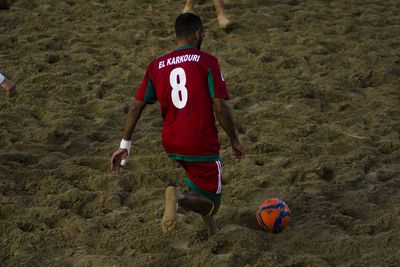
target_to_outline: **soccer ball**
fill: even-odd
[[[289,208],[285,202],[277,198],[269,198],[260,205],[256,213],[257,222],[262,229],[270,232],[277,233],[281,232],[288,226],[290,219],[291,213]]]

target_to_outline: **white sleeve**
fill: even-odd
[[[0,73],[0,83],[4,83],[3,82],[6,78]]]

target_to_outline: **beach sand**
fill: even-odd
[[[400,24],[399,1],[323,0],[226,0],[226,14],[235,24],[227,31],[219,29],[212,1],[202,1],[195,9],[205,23],[206,35],[202,49],[218,57],[230,92],[230,103],[240,137],[247,150],[247,158],[238,163],[232,155],[227,136],[220,130],[224,176],[223,203],[216,218],[220,229],[217,235],[207,240],[200,216],[180,209],[175,231],[167,237],[162,235],[160,223],[164,207],[164,190],[169,177],[185,177],[182,169],[168,159],[162,147],[160,137],[162,122],[158,104],[147,107],[134,133],[132,153],[126,167],[118,177],[109,172],[109,160],[120,141],[127,110],[151,60],[175,48],[173,22],[184,6],[184,1],[151,1],[15,0],[9,10],[0,10],[0,71],[18,84],[18,96],[12,99],[0,96],[0,266],[337,266],[398,266],[400,262]],[[290,206],[292,215],[289,227],[280,234],[262,232],[255,222],[255,210],[268,197],[280,197]]]

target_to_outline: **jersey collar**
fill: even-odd
[[[181,50],[185,49],[194,48],[193,46],[187,45],[183,45],[185,46],[180,46],[176,47],[175,51],[176,50]]]

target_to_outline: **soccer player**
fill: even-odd
[[[12,81],[8,79],[2,74],[0,72],[0,87],[1,87],[6,91],[6,95],[10,97],[14,96],[15,94],[15,92],[16,84]]]
[[[217,15],[218,22],[221,28],[228,28],[231,23],[230,22],[226,16],[224,12],[223,4],[223,0],[214,0],[214,3]],[[193,9],[198,0],[187,0],[186,3],[186,4],[183,10],[183,13],[193,12]]]
[[[176,221],[176,215],[177,203],[183,207],[200,214],[203,219],[209,235],[215,234],[217,229],[215,224],[214,217],[220,206],[222,187],[222,174],[219,153],[220,147],[214,114],[229,138],[235,156],[241,160],[244,156],[244,150],[238,138],[229,107],[224,100],[229,98],[225,82],[220,69],[218,61],[215,57],[200,50],[204,35],[204,31],[201,19],[193,13],[185,13],[178,16],[175,23],[175,30],[178,43],[176,50],[154,60],[149,64],[144,78],[136,94],[135,100],[129,111],[120,147],[113,153],[111,160],[111,171],[118,173],[121,161],[129,155],[131,146],[131,136],[139,118],[146,105],[159,101],[161,108],[163,121],[162,136],[162,142],[168,157],[177,161],[185,170],[187,176],[184,181],[189,191],[185,192],[176,189],[176,181],[172,180],[166,190],[166,204],[162,224],[163,231],[168,234],[173,228]]]

